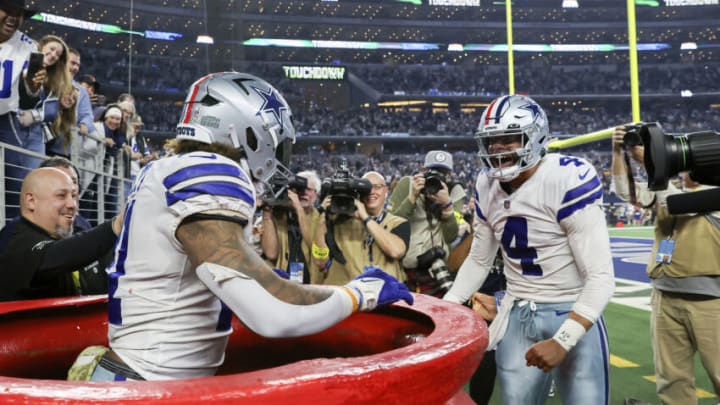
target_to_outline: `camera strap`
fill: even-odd
[[[374,237],[366,227],[367,237],[365,241],[365,246],[368,250],[368,255],[369,263],[373,263],[373,253],[372,246],[374,242]],[[379,224],[383,221],[385,215],[385,211],[383,210],[380,215],[381,216],[375,217],[370,217]]]
[[[627,150],[628,149],[624,149],[624,159],[626,167],[626,174],[628,182],[629,196],[630,203],[634,206],[637,202],[637,196],[636,185],[634,179],[632,168],[630,161],[629,154]]]

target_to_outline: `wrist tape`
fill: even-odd
[[[587,332],[582,324],[570,318],[566,319],[553,337],[553,339],[561,345],[565,350],[569,352],[585,334]]]

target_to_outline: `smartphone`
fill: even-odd
[[[29,58],[27,70],[27,78],[31,80],[39,70],[41,70],[44,66],[44,54],[40,52],[32,52]]]

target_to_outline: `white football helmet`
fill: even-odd
[[[547,116],[541,107],[529,97],[520,95],[507,95],[493,100],[483,113],[476,134],[479,147],[479,154],[487,167],[487,175],[503,182],[511,181],[521,173],[535,166],[545,154],[550,138]],[[494,143],[506,143],[513,140],[520,140],[521,146],[512,151],[505,150],[492,154],[489,147]],[[502,164],[505,159],[515,161],[513,165]]]
[[[208,144],[217,142],[227,144],[241,150],[244,156],[249,170],[254,179],[268,185],[273,178],[288,178],[292,175],[287,167],[289,163],[290,144],[295,142],[295,130],[293,126],[291,110],[284,98],[272,85],[253,75],[235,72],[222,72],[208,75],[196,81],[190,88],[176,132],[176,138],[182,140],[192,140]]]

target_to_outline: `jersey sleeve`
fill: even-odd
[[[553,169],[549,178],[553,186],[550,192],[555,193],[551,200],[554,204],[553,208],[558,223],[591,205],[602,205],[603,193],[602,184],[593,165],[581,158],[566,156],[559,156],[558,158],[548,163],[556,165]]]
[[[177,216],[183,219],[196,214],[206,214],[223,217],[246,223],[252,218],[255,210],[255,189],[248,176],[237,163],[215,154],[197,152],[186,155],[179,159],[183,164],[175,170],[163,177],[162,181],[165,191],[165,201],[168,208]]]
[[[551,178],[556,179],[555,187],[557,207],[556,214],[557,220],[566,233],[571,251],[579,273],[584,281],[584,285],[578,298],[573,307],[573,311],[593,322],[597,320],[612,296],[615,288],[613,266],[608,233],[604,214],[601,207],[603,192],[602,184],[593,166],[583,159],[565,156],[561,156],[557,161],[559,171]]]

